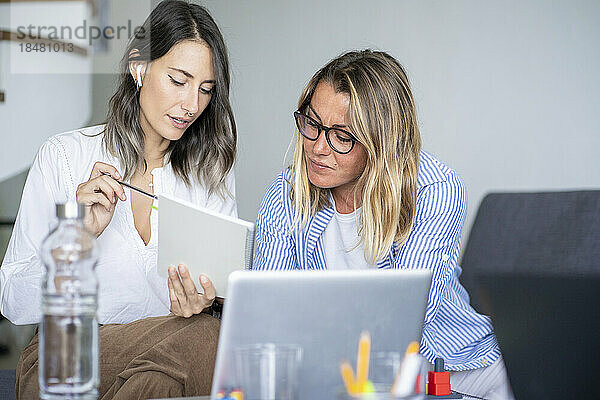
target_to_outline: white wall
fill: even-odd
[[[465,232],[470,227],[475,210],[484,194],[491,191],[596,188],[600,187],[600,75],[597,68],[600,63],[600,1],[549,2],[544,0],[528,1],[360,1],[271,1],[267,0],[235,1],[210,0],[203,3],[210,9],[226,37],[233,69],[233,102],[239,129],[239,154],[236,172],[239,212],[242,217],[253,219],[266,186],[283,167],[283,157],[293,133],[292,114],[302,89],[312,74],[330,59],[348,49],[371,47],[390,52],[407,68],[417,101],[424,146],[459,172],[465,181],[469,194],[469,212]]]
[[[90,115],[91,107],[91,82],[90,75],[92,62],[92,58],[67,52],[27,52],[22,50],[19,43],[12,41],[0,41],[0,89],[6,93],[6,101],[0,105],[0,181],[13,177],[30,166],[39,147],[48,137],[59,132],[78,128],[87,123]],[[18,26],[27,26],[31,24],[35,26],[77,26],[88,14],[88,5],[83,1],[74,2],[43,3],[0,3],[0,28],[16,32]],[[0,203],[0,210],[5,210],[7,206]]]

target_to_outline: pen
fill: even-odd
[[[158,200],[158,196],[155,195],[147,192],[139,188],[124,182],[118,181],[116,181],[120,184],[130,189],[149,197],[153,199]],[[112,176],[108,173],[102,171],[102,175]]]

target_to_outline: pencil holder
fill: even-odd
[[[365,388],[363,393],[353,395],[348,393],[345,387],[339,387],[336,398],[339,400],[415,400],[425,399],[428,365],[423,358],[419,355],[419,361],[415,371],[401,371],[402,356],[398,352],[376,352],[371,354],[369,370],[369,381]],[[399,380],[398,374],[403,372],[407,373],[401,383],[396,382],[408,390],[403,390],[403,395],[394,396],[391,391],[395,381]]]
[[[379,352],[373,352],[370,357],[369,370],[369,380],[372,384],[375,392],[389,392],[400,367],[402,360],[402,354],[398,352],[386,351],[381,351]]]
[[[281,344],[266,343],[239,347],[234,350],[236,362],[237,374],[241,392],[246,400],[296,400],[298,395],[298,372],[302,358],[302,349],[298,345],[290,344]]]

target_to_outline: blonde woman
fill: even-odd
[[[298,130],[293,165],[278,176],[268,189],[261,204],[257,221],[255,269],[375,269],[393,268],[408,269],[426,268],[432,270],[433,275],[420,351],[431,362],[441,356],[452,373],[452,384],[456,390],[490,399],[505,399],[511,397],[505,370],[489,318],[478,314],[469,304],[468,295],[457,279],[461,270],[458,264],[461,231],[466,211],[466,191],[457,173],[422,149],[414,101],[405,72],[397,61],[386,53],[366,50],[346,53],[328,63],[313,76],[301,96],[294,116]]]

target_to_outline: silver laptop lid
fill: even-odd
[[[403,354],[410,341],[420,341],[432,272],[425,270],[367,270],[349,271],[242,271],[232,273],[229,278],[228,297],[224,306],[212,392],[213,399],[219,390],[237,386],[233,361],[233,348],[259,343],[298,344],[303,348],[303,358],[299,373],[299,400],[332,398],[343,385],[339,372],[339,362],[343,359],[355,359],[360,332],[370,331],[372,342],[371,351],[397,351]]]

